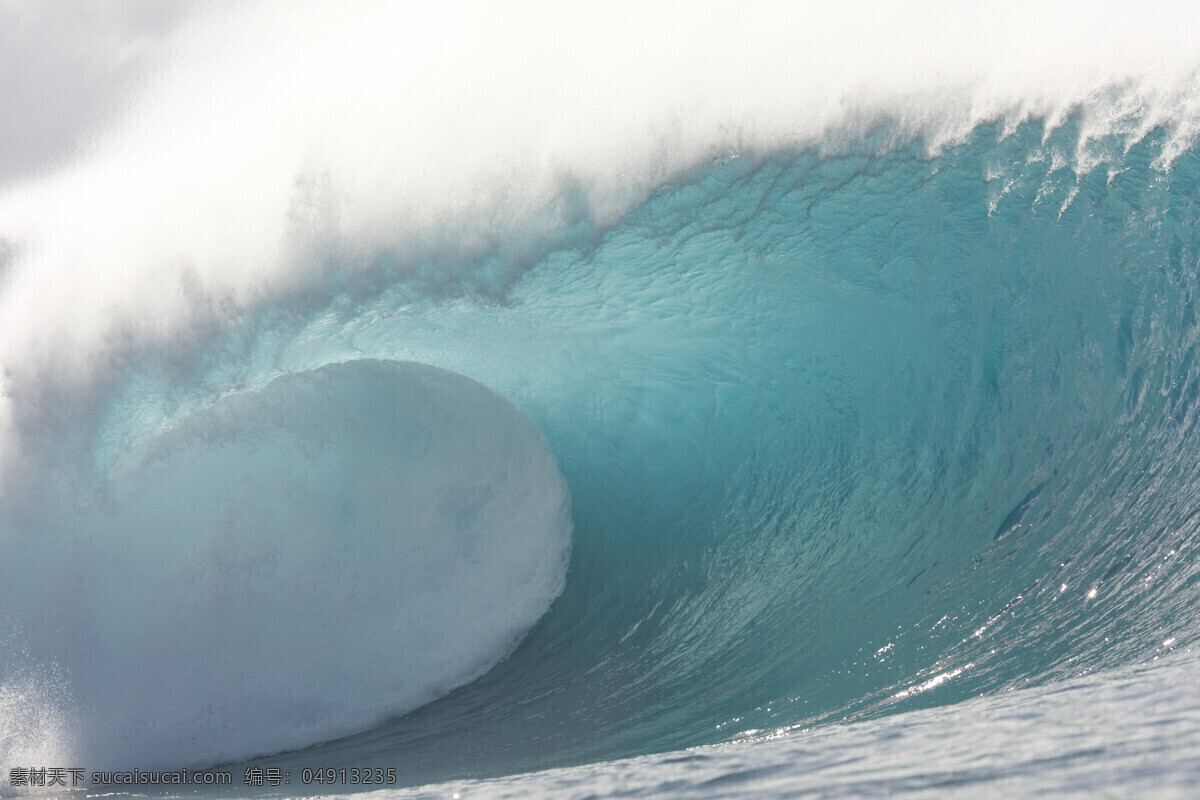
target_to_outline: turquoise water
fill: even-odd
[[[590,245],[548,255],[507,290],[503,298],[416,299],[406,286],[386,292],[329,337],[321,315],[280,356],[291,368],[361,353],[426,362],[470,375],[517,403],[544,432],[571,491],[576,535],[566,590],[517,651],[484,678],[397,722],[279,763],[294,767],[313,759],[394,764],[415,781],[524,771],[674,750],[782,730],[879,717],[1141,664],[1194,641],[1198,566],[1193,549],[1198,499],[1193,436],[1200,382],[1196,358],[1197,158],[1190,150],[1169,169],[1154,169],[1154,137],[1080,179],[1052,157],[1075,133],[1029,124],[1007,138],[983,126],[965,143],[929,159],[917,147],[877,153],[870,141],[846,155],[779,154],[712,165],[663,190]],[[410,313],[380,321],[403,301]]]
[[[456,270],[453,284],[395,278],[387,260],[376,265],[378,285],[354,288],[335,276],[322,301],[286,314],[268,306],[210,349],[215,367],[188,377],[189,392],[171,402],[184,410],[216,385],[262,386],[272,375],[365,358],[421,362],[468,376],[515,403],[541,431],[569,489],[574,532],[566,588],[518,648],[482,677],[409,714],[335,742],[256,763],[298,773],[315,766],[393,767],[406,785],[588,764],[797,731],[778,743],[735,746],[480,786],[480,792],[545,793],[598,780],[658,792],[817,788],[867,794],[882,785],[931,790],[940,774],[1047,789],[1071,759],[1075,703],[1112,724],[1088,730],[1083,763],[1104,761],[1163,724],[1156,710],[1195,670],[1138,666],[1192,643],[1196,634],[1197,416],[1197,156],[1189,150],[1168,168],[1158,167],[1155,135],[1084,176],[1055,162],[1076,131],[1031,123],[1006,136],[986,125],[938,156],[868,138],[840,153],[786,152],[727,158],[664,187],[609,228],[597,229],[582,210],[569,240],[515,274],[502,247]],[[150,371],[134,371],[110,403],[98,442],[156,438],[152,398],[172,384]],[[1176,788],[1195,777],[1195,741],[1153,733],[1155,744],[1125,779],[1138,790],[1162,768]],[[1005,760],[1005,744],[973,733],[981,715],[1022,715],[1027,707],[1048,715],[1020,721],[1045,759]],[[1155,688],[1147,719],[1125,712],[1129,682]],[[853,781],[826,748],[871,761]],[[967,737],[927,766],[929,739]],[[1180,695],[1178,730],[1188,732],[1196,704]],[[895,736],[898,756],[880,761],[875,741]],[[686,777],[669,778],[675,758],[687,758]],[[797,754],[821,752],[810,770]]]
[[[184,257],[165,300],[140,316],[98,303],[105,325],[56,308],[64,327],[95,333],[93,347],[58,359],[56,325],[39,326],[6,372],[0,530],[0,764],[115,769],[230,766],[240,796],[246,768],[282,769],[292,783],[263,792],[326,794],[369,788],[303,783],[306,768],[382,768],[398,776],[387,797],[646,796],[1020,794],[1184,795],[1200,778],[1195,659],[1200,529],[1200,156],[1172,126],[1131,110],[1105,130],[1093,124],[1104,97],[1063,116],[970,124],[960,138],[936,143],[894,115],[833,129],[823,143],[764,141],[708,148],[683,168],[629,176],[621,203],[583,179],[563,177],[540,206],[501,221],[504,197],[348,242],[336,222],[333,178],[298,179],[286,218],[305,235],[282,246],[283,279],[265,267],[231,289],[200,268],[207,244]],[[2,240],[5,272],[40,275]]]

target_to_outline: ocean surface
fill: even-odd
[[[914,711],[873,720],[797,732],[761,732],[755,741],[698,747],[683,751],[483,781],[457,782],[370,795],[381,798],[471,798],[700,797],[1193,797],[1200,751],[1200,704],[1196,689],[1196,659],[1191,658],[1143,666],[965,701],[955,706]]]
[[[11,769],[229,770],[227,787],[91,785],[92,792],[410,797],[777,796],[1189,796],[1200,783],[1200,437],[1200,66],[1196,12],[1151,13],[1134,29],[1104,15],[1083,19],[1058,50],[1025,17],[949,15],[933,45],[895,44],[888,31],[922,23],[874,6],[859,35],[821,15],[814,31],[793,8],[760,5],[724,24],[715,5],[695,19],[666,4],[637,14],[460,4],[426,17],[368,2],[344,12],[267,4],[210,10],[181,30],[171,58],[73,162],[0,192],[0,676],[0,796],[44,791],[13,784]],[[387,774],[385,784],[358,782],[343,769]]]

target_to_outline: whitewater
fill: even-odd
[[[1200,442],[1200,11],[1184,4],[838,4],[441,4],[437,9],[368,1],[349,3],[198,3],[69,156],[0,185],[0,796],[56,791],[14,783],[12,769],[229,770],[233,785],[183,788],[209,796],[375,793],[382,797],[1187,795],[1200,780],[1199,616]]]

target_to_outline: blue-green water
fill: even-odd
[[[1005,138],[988,126],[934,159],[904,148],[879,154],[872,142],[839,157],[780,153],[710,166],[661,191],[590,245],[550,254],[503,292],[503,298],[422,299],[406,286],[386,292],[329,336],[322,316],[278,353],[290,368],[363,354],[428,362],[469,375],[515,401],[542,429],[570,487],[576,529],[567,588],[517,652],[484,678],[397,722],[284,763],[316,758],[394,763],[416,780],[496,774],[668,751],[766,731],[887,715],[1138,664],[1193,641],[1196,627],[1197,420],[1197,156],[1190,150],[1168,169],[1154,169],[1155,136],[1080,178],[1052,155],[1073,142],[1071,125],[1050,133],[1033,123]]]
[[[298,597],[292,610],[251,618],[266,627],[297,625],[285,647],[331,645],[349,664],[411,661],[399,648],[463,647],[472,606],[425,638],[389,640],[362,621],[377,605],[344,604],[347,623],[329,617],[339,591],[371,596],[418,579],[404,554],[356,556],[353,576],[319,586],[285,571],[296,516],[271,510],[300,496],[292,478],[320,460],[309,451],[256,450],[252,435],[196,431],[217,396],[281,391],[271,378],[364,359],[419,362],[473,378],[532,419],[566,483],[573,527],[565,585],[552,573],[563,539],[546,532],[548,570],[536,588],[503,558],[507,539],[483,557],[466,545],[419,571],[436,587],[412,602],[442,609],[473,598],[515,626],[549,608],[513,651],[511,636],[473,650],[455,678],[436,663],[417,675],[412,698],[362,696],[357,679],[288,677],[261,709],[247,696],[254,735],[239,745],[246,758],[291,749],[298,724],[327,744],[236,765],[287,769],[295,791],[330,792],[293,780],[305,767],[389,767],[406,786],[451,781],[431,795],[541,796],[931,792],[978,783],[996,793],[1113,791],[1177,791],[1199,780],[1193,661],[1151,662],[1195,642],[1200,571],[1194,536],[1200,522],[1199,376],[1200,156],[1192,149],[1164,162],[1163,132],[1091,143],[1099,166],[1082,172],[1072,165],[1079,120],[1053,127],[1034,119],[1007,133],[985,124],[934,156],[881,130],[826,153],[808,149],[730,154],[684,172],[613,222],[597,223],[584,194],[566,188],[535,224],[451,264],[418,247],[381,250],[366,271],[332,267],[317,290],[263,301],[186,358],[169,353],[121,366],[64,452],[87,457],[46,466],[40,537],[0,565],[4,586],[23,586],[21,566],[51,546],[102,553],[93,519],[120,518],[131,549],[164,526],[122,481],[129,448],[171,449],[180,435],[259,452],[249,511],[232,505],[196,535],[205,577],[166,614],[182,638],[252,643],[262,630],[214,625],[206,587],[228,585],[247,558]],[[6,596],[8,614],[24,619],[26,659],[94,677],[74,686],[87,720],[77,751],[137,767],[140,754],[105,745],[113,682],[130,663],[146,709],[184,689],[156,675],[141,633],[123,628],[121,605],[150,607],[162,592],[135,569],[118,586],[65,572],[33,612],[21,607],[34,591]],[[363,526],[384,531],[379,492],[332,486],[318,535],[352,548]],[[204,459],[170,480],[172,504],[210,506],[204,476],[220,469]],[[437,490],[435,513],[477,513],[499,484],[480,479],[474,489]],[[46,596],[118,604],[61,634]],[[228,758],[220,746],[166,742],[154,763]],[[187,684],[203,698],[227,698],[231,678],[196,669]],[[93,624],[127,648],[110,657],[77,638]],[[459,560],[504,571],[487,589],[455,571]],[[445,450],[397,470],[454,470],[457,451]],[[576,770],[478,785],[458,781],[579,765]],[[135,710],[115,724],[125,737],[154,725]],[[333,393],[302,404],[306,415],[345,406]],[[774,733],[777,741],[674,752]],[[14,530],[33,513],[24,505],[4,520]],[[361,635],[323,638],[345,623]],[[324,567],[340,574],[336,547]],[[193,718],[168,730],[197,731]]]

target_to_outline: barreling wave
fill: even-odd
[[[503,304],[434,300],[408,305],[407,321],[377,322],[394,296],[320,345],[426,360],[477,376],[522,406],[547,436],[571,488],[576,534],[568,588],[523,646],[490,675],[394,724],[320,752],[323,758],[380,751],[421,779],[516,771],[680,748],[936,704],[1144,661],[1195,639],[1198,568],[1193,546],[1200,517],[1194,431],[1198,412],[1196,155],[1188,150],[1162,171],[1157,134],[1082,177],[1054,157],[1077,140],[1072,124],[1050,132],[1036,122],[1009,134],[983,125],[965,143],[928,159],[919,147],[832,157],[802,152],[709,166],[656,194],[589,250],[554,254],[523,278]],[[445,756],[452,744],[474,753],[469,765]]]
[[[41,680],[31,699],[56,726],[73,719],[73,752],[157,764],[254,756],[375,727],[322,750],[401,768],[408,780],[507,772],[665,750],[906,709],[1137,662],[1196,636],[1198,459],[1197,187],[1195,64],[1160,30],[1108,63],[1089,56],[1110,31],[1106,20],[1080,19],[1088,45],[1044,52],[1041,28],[1015,37],[1025,63],[974,39],[964,19],[945,22],[962,40],[907,54],[894,76],[864,54],[826,87],[801,82],[831,45],[797,56],[792,39],[805,27],[782,10],[757,7],[724,30],[690,16],[678,41],[634,37],[625,69],[595,73],[619,24],[586,15],[561,38],[536,39],[528,61],[502,61],[496,97],[477,70],[404,81],[395,67],[455,60],[426,46],[387,56],[357,40],[347,68],[334,63],[363,22],[300,25],[281,46],[256,37],[278,21],[265,6],[240,31],[255,47],[220,61],[233,74],[266,53],[313,66],[264,113],[257,79],[217,102],[188,60],[149,96],[149,135],[135,124],[72,172],[5,195],[5,373],[1,536],[7,549],[0,614],[12,631],[0,681]],[[457,52],[490,52],[526,22],[463,5],[432,21],[455,26]],[[111,751],[111,731],[163,731],[152,750]],[[204,624],[194,651],[167,633],[183,612]],[[295,667],[280,685],[245,677],[272,659]],[[42,590],[26,565],[53,559],[59,579]],[[271,641],[216,660],[229,622],[238,642]],[[750,54],[711,47],[717,34],[765,45]],[[391,546],[391,520],[423,508],[403,529],[404,555]],[[1053,93],[1030,76],[1070,61]],[[153,573],[161,563],[187,564],[191,583]],[[201,685],[199,700],[135,701],[147,687],[176,700]],[[0,733],[19,744],[31,734],[0,719]],[[163,151],[162,124],[190,132]],[[369,102],[346,73],[385,91]],[[188,34],[202,44],[218,23],[208,19]],[[547,11],[534,33],[566,23]],[[430,662],[398,672],[419,648]],[[652,8],[646,31],[668,27]],[[441,696],[400,720],[378,722]],[[55,235],[60,217],[81,228]],[[410,443],[412,425],[434,438]]]

